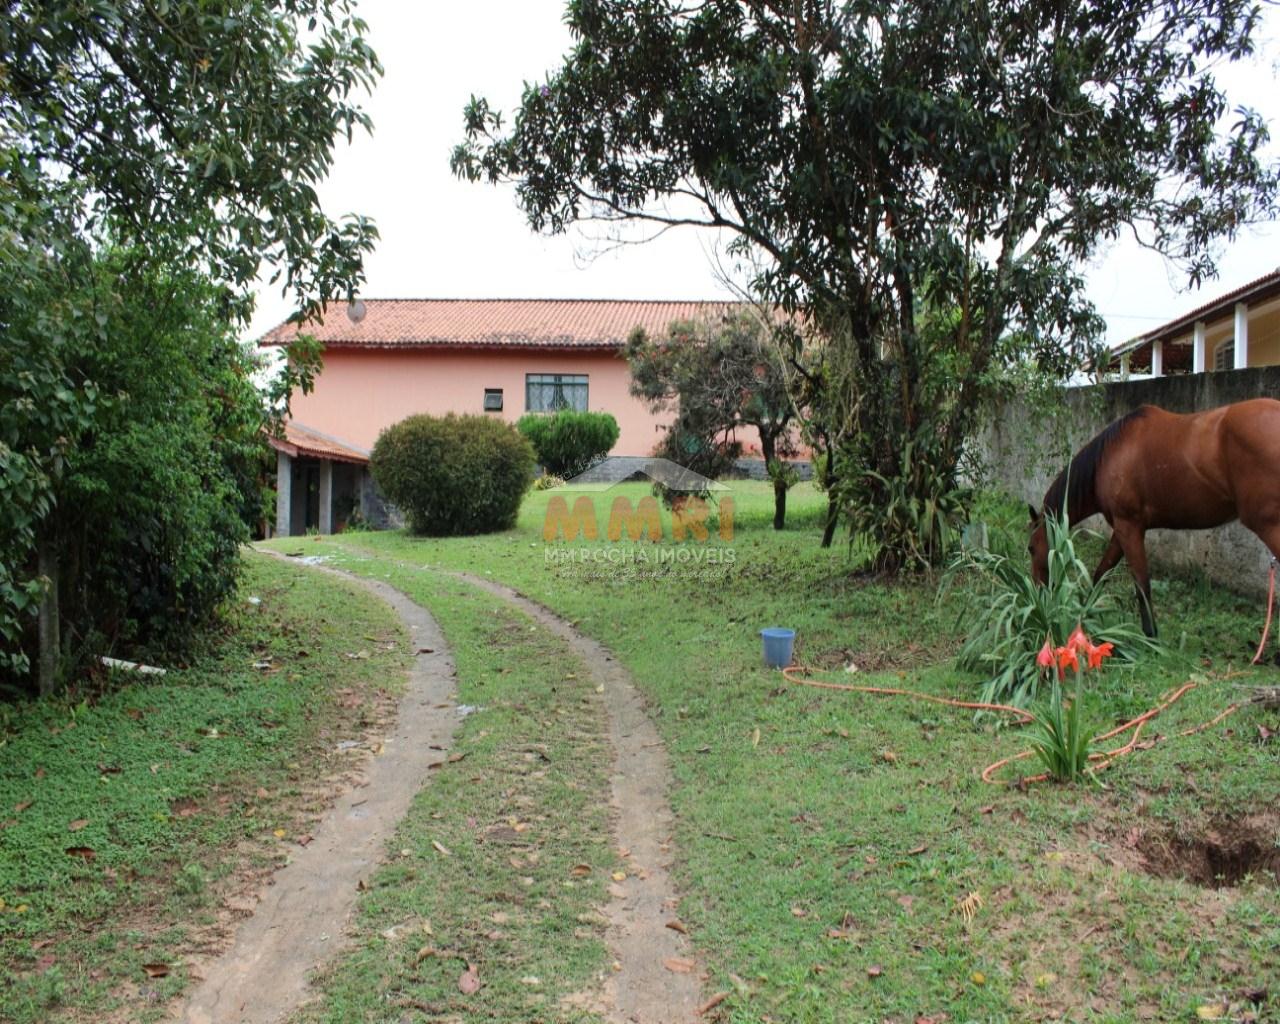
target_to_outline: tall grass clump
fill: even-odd
[[[1047,584],[1035,584],[1024,545],[1014,543],[1007,533],[992,531],[989,546],[966,546],[957,553],[943,579],[943,592],[956,588],[966,594],[962,619],[970,625],[957,659],[959,667],[984,675],[980,701],[1027,707],[1036,696],[1041,681],[1036,656],[1047,640],[1053,648],[1064,644],[1077,626],[1101,642],[1113,643],[1118,661],[1129,662],[1157,646],[1156,641],[1145,636],[1128,607],[1109,584],[1114,568],[1097,581],[1077,552],[1073,534],[1063,516],[1048,515],[1046,521],[1049,551]]]

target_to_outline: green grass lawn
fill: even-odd
[[[352,758],[334,751],[341,740],[358,740],[402,687],[407,645],[394,612],[358,587],[255,554],[248,557],[240,594],[213,655],[159,679],[122,676],[93,700],[77,698],[4,708],[0,720],[0,1021],[37,1024],[53,1019],[141,1021],[157,1017],[165,1000],[185,984],[184,956],[206,944],[229,919],[222,901],[262,882],[268,869],[287,854],[326,794],[315,782]],[[167,976],[149,978],[145,964],[168,967]]]
[[[298,1014],[297,1021],[349,1024],[358,1021],[483,1020],[510,1021],[595,1019],[573,1006],[572,996],[595,989],[597,975],[608,968],[599,908],[618,858],[608,839],[609,753],[606,747],[603,705],[583,667],[562,642],[501,601],[464,583],[387,567],[386,580],[431,611],[448,636],[456,665],[459,704],[474,709],[461,723],[450,760],[420,793],[391,844],[391,861],[376,874],[361,902],[353,949],[320,979],[322,998]],[[460,994],[457,980],[470,965],[482,986],[474,994]]]
[[[672,758],[683,919],[712,974],[706,990],[732,993],[717,1011],[725,1021],[965,1021],[1190,1019],[1221,1001],[1274,1020],[1280,1000],[1280,901],[1275,888],[1256,880],[1221,889],[1148,874],[1143,861],[1176,866],[1179,842],[1250,817],[1273,849],[1280,823],[1273,805],[1280,788],[1280,746],[1260,742],[1259,726],[1277,727],[1276,714],[1249,707],[1213,730],[1137,753],[1104,775],[1105,786],[991,787],[977,779],[986,763],[1022,748],[1016,731],[975,724],[965,713],[908,701],[793,688],[761,665],[759,628],[783,624],[799,631],[797,658],[830,680],[903,686],[971,698],[979,681],[954,669],[953,655],[964,627],[963,586],[939,605],[932,580],[885,581],[867,576],[845,546],[817,547],[823,499],[803,485],[792,492],[788,530],[774,533],[767,486],[734,484],[734,539],[687,543],[685,561],[662,558],[649,543],[543,542],[542,527],[550,491],[529,496],[515,530],[480,538],[429,540],[392,532],[273,542],[278,548],[327,555],[349,570],[383,576],[426,600],[443,584],[431,568],[463,569],[507,582],[572,621],[616,652],[646,695]],[[1123,721],[1195,672],[1210,677],[1150,730],[1165,735],[1209,718],[1235,694],[1217,675],[1247,661],[1261,623],[1261,606],[1186,577],[1158,581],[1154,596],[1168,648],[1132,669],[1108,668],[1091,705],[1100,722]],[[452,595],[434,605],[446,630],[464,648],[480,625],[446,611]],[[504,782],[482,774],[458,796],[490,808]],[[538,949],[553,964],[586,963],[563,935]],[[411,985],[415,972],[393,955],[382,985]],[[597,501],[602,537],[615,493],[637,500],[646,488],[630,485]],[[421,1020],[450,1020],[442,996],[424,998]],[[370,920],[382,924],[428,897],[421,894]],[[438,810],[453,829],[462,811],[455,805]],[[395,1020],[369,1010],[348,1019]]]

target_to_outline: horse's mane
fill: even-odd
[[[1143,406],[1110,423],[1074,455],[1068,467],[1055,478],[1045,494],[1043,508],[1045,514],[1062,515],[1065,503],[1069,521],[1074,522],[1078,520],[1075,514],[1085,502],[1093,498],[1096,475],[1106,450],[1112,442],[1120,436],[1130,424],[1146,415],[1147,408]]]

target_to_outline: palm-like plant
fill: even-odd
[[[1041,675],[1035,659],[1047,638],[1052,648],[1062,645],[1077,626],[1100,641],[1111,642],[1120,661],[1133,661],[1141,652],[1155,649],[1157,642],[1146,636],[1108,584],[1110,571],[1095,583],[1088,567],[1078,555],[1069,525],[1062,516],[1047,515],[1048,579],[1042,586],[1031,577],[1027,558],[1002,535],[993,533],[994,546],[962,548],[944,576],[944,591],[963,581],[966,599],[964,615],[970,625],[958,657],[959,667],[986,675],[980,698],[982,702],[1029,706],[1040,688]]]

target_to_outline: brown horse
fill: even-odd
[[[1038,584],[1047,582],[1048,546],[1044,515],[1066,513],[1070,525],[1100,512],[1114,531],[1095,573],[1095,581],[1125,557],[1137,585],[1144,633],[1156,636],[1144,537],[1151,528],[1198,529],[1215,527],[1238,519],[1267,545],[1273,556],[1280,558],[1280,400],[1254,399],[1199,413],[1178,415],[1148,404],[1107,426],[1074,456],[1069,466],[1048,487],[1041,511],[1030,508],[1032,573]]]

